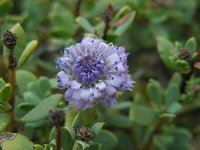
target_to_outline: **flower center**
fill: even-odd
[[[104,62],[102,58],[101,57],[97,57],[89,55],[83,55],[85,56],[81,56],[77,57],[76,62],[74,66],[75,75],[78,79],[78,80],[84,84],[90,84],[94,83],[103,77],[108,71],[107,67],[105,65],[104,67]]]

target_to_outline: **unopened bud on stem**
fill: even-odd
[[[65,113],[61,110],[55,108],[51,110],[50,109],[49,116],[49,122],[56,127],[63,127],[65,122]]]
[[[2,41],[5,46],[10,50],[14,50],[14,49],[16,45],[17,39],[16,35],[12,33],[12,32],[7,30],[4,34],[3,37]]]

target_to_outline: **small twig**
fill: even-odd
[[[106,40],[107,40],[107,35],[110,28],[110,27],[109,23],[106,23],[104,30],[103,39]]]
[[[112,6],[113,5],[108,5],[107,9],[106,9],[102,15],[102,17],[105,23],[105,26],[103,36],[102,38],[105,40],[107,40],[108,32],[110,28],[111,28],[110,23],[113,17],[114,10]]]
[[[160,119],[155,126],[153,131],[145,145],[142,147],[142,150],[152,150],[152,144],[154,135],[156,135],[160,130],[163,126],[163,125],[165,122],[165,120],[164,119]]]
[[[16,86],[16,72],[15,72],[17,64],[16,59],[14,56],[13,52],[11,51],[8,58],[9,63],[8,70],[8,82],[11,84],[12,88],[12,92],[10,97],[9,102],[11,106],[10,113],[11,117],[10,115],[11,119],[10,122],[7,128],[8,131],[13,131],[14,117],[14,106],[15,102]]]
[[[194,69],[193,65],[194,67],[194,62],[196,61],[191,61],[190,64],[190,71],[187,73],[182,75],[182,80],[180,86],[180,91],[181,93],[185,93],[186,85],[188,80],[189,80],[193,73]]]
[[[75,17],[79,16],[80,14],[80,10],[82,2],[82,0],[78,0],[76,4],[75,13]]]
[[[62,133],[61,132],[63,125],[64,127],[65,119],[65,115],[64,111],[63,111],[59,109],[55,108],[51,110],[50,109],[49,116],[49,122],[53,125],[55,126],[56,130],[56,150],[61,150],[62,135],[61,135]]]
[[[11,32],[10,31],[6,31],[3,36],[3,37],[2,41],[4,45],[8,48],[9,53],[8,60],[8,81],[11,85],[12,86],[12,90],[11,95],[9,101],[11,107],[10,112],[11,118],[6,130],[11,132],[13,131],[14,115],[15,96],[16,92],[16,80],[15,71],[17,66],[17,62],[15,57],[14,54],[14,50],[16,45],[17,39],[16,35],[15,35]]]
[[[61,137],[62,139],[61,134],[61,127],[56,127],[56,150],[61,150]]]

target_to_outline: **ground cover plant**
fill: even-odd
[[[183,1],[179,0],[19,0],[0,0],[0,33],[1,37],[0,50],[0,149],[5,150],[196,150],[200,149],[200,71],[200,18],[199,14],[200,4],[198,0]]]

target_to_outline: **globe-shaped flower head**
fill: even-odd
[[[64,56],[56,60],[57,66],[60,70],[56,77],[59,89],[67,89],[65,95],[66,101],[76,109],[83,109],[93,107],[94,103],[99,103],[105,107],[109,107],[116,104],[116,100],[115,96],[117,91],[132,90],[133,86],[133,81],[128,73],[127,60],[127,55],[124,47],[117,47],[113,45],[106,44],[103,40],[92,37],[87,36],[83,38],[82,42],[75,45],[70,46],[64,49]]]

